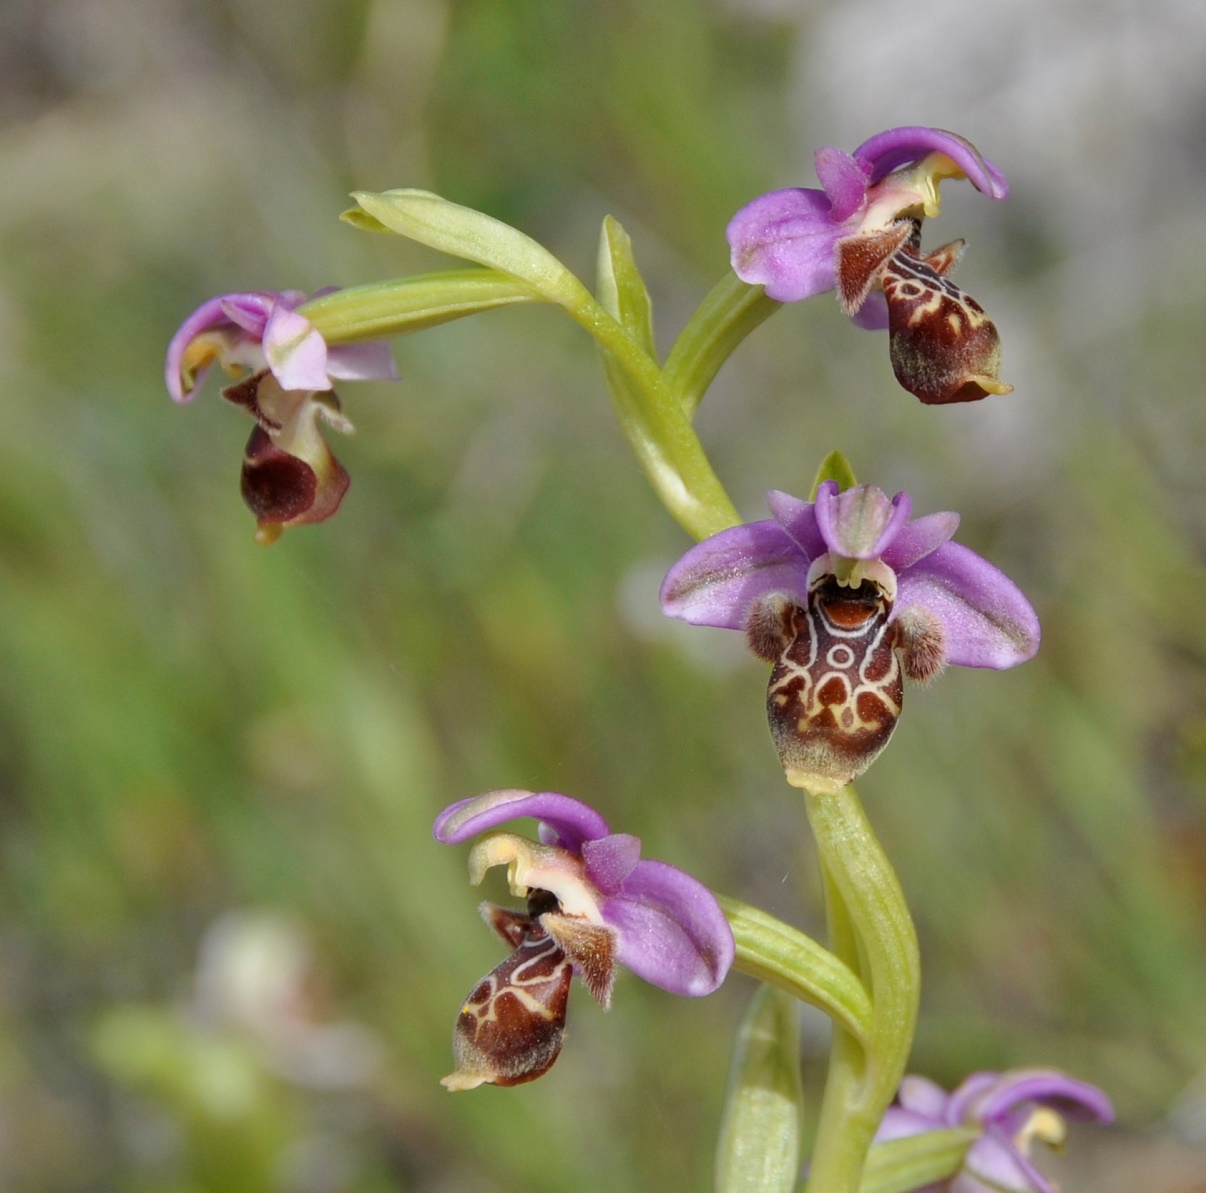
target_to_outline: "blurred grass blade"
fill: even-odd
[[[451,255],[480,263],[526,282],[546,298],[579,315],[596,306],[593,298],[576,276],[542,245],[509,225],[479,211],[456,204],[428,191],[402,189],[383,192],[354,192],[352,196],[370,219],[366,220],[355,212],[345,213],[343,218],[357,226],[375,230],[384,228]]]
[[[609,215],[602,222],[598,258],[597,295],[601,305],[633,338],[651,358],[656,359],[651,303],[646,287],[633,258],[631,239],[616,219]]]
[[[949,1178],[959,1171],[969,1146],[977,1137],[977,1131],[954,1128],[949,1130],[937,1130],[873,1145],[868,1155],[858,1193],[906,1193]]]
[[[764,984],[755,994],[737,1036],[717,1151],[715,1193],[788,1193],[796,1187],[800,1168],[800,1141],[803,1112],[803,1093],[799,1057],[799,1005],[789,994]]]

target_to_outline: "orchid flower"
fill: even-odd
[[[763,195],[741,209],[727,227],[734,271],[744,282],[763,286],[769,297],[787,303],[836,289],[844,311],[865,327],[888,327],[893,368],[900,385],[927,404],[967,401],[1012,391],[999,380],[1000,344],[996,328],[980,306],[947,277],[965,245],[960,239],[923,256],[919,242],[923,219],[940,212],[939,182],[945,178],[967,178],[980,192],[1001,200],[1009,193],[1005,177],[964,138],[944,130],[911,126],[888,130],[861,144],[852,155],[831,146],[815,151],[814,164],[822,189],[789,188]]]
[[[471,1089],[483,1083],[514,1085],[536,1079],[550,1068],[560,1051],[571,975],[576,972],[603,1007],[609,1008],[617,961],[648,982],[676,994],[701,997],[720,986],[735,956],[732,932],[713,894],[695,879],[669,864],[640,858],[640,839],[628,834],[612,834],[604,818],[587,805],[559,793],[498,790],[448,806],[435,821],[434,838],[445,844],[458,844],[485,832],[469,854],[470,879],[476,886],[492,866],[506,865],[510,893],[527,901],[523,912],[482,903],[482,917],[515,950],[466,997],[453,1032],[456,1071],[441,1082],[451,1090]],[[520,816],[540,821],[540,842],[493,829]]]
[[[887,742],[901,713],[904,677],[924,684],[947,664],[998,669],[1009,668],[1035,655],[1041,632],[1029,601],[1005,575],[967,548],[950,542],[960,518],[953,512],[936,513],[910,521],[911,501],[903,491],[890,500],[875,486],[859,485],[840,492],[834,480],[820,484],[813,504],[776,491],[766,498],[774,518],[730,528],[693,547],[670,569],[660,592],[666,614],[696,624],[743,630],[753,651],[773,664],[767,706],[772,733],[790,783],[816,792],[834,791],[863,773]]]
[[[1030,1147],[1034,1139],[1056,1147],[1064,1141],[1066,1119],[1112,1123],[1113,1111],[1108,1097],[1097,1088],[1051,1069],[1021,1069],[1003,1073],[981,1072],[971,1075],[950,1094],[928,1079],[910,1075],[902,1082],[897,1102],[887,1110],[876,1135],[876,1143],[946,1128],[971,1127],[981,1132],[968,1149],[961,1170],[954,1176],[915,1193],[1056,1193],[1053,1184],[1045,1179],[1029,1158]]]
[[[260,292],[230,294],[209,300],[188,317],[171,340],[165,364],[168,394],[178,403],[188,402],[215,360],[236,381],[222,390],[223,398],[247,410],[257,423],[247,444],[240,483],[244,500],[257,518],[259,541],[273,542],[283,528],[322,521],[336,512],[351,481],[317,430],[322,421],[344,434],[353,431],[332,388],[335,380],[397,379],[388,344],[383,341],[330,345],[296,308],[306,300],[303,292]]]

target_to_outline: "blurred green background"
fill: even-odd
[[[424,186],[519,225],[589,279],[601,217],[611,212],[628,228],[653,294],[663,349],[728,263],[722,228],[740,204],[773,186],[814,183],[810,151],[909,122],[952,127],[977,142],[1014,184],[1003,206],[953,184],[926,244],[970,238],[960,279],[997,320],[1014,395],[967,407],[925,409],[893,384],[885,338],[857,331],[826,298],[780,311],[727,365],[699,416],[702,435],[745,517],[761,518],[766,488],[805,492],[824,452],[845,449],[862,479],[912,493],[917,511],[962,510],[960,538],[1014,576],[1038,607],[1046,635],[1040,659],[1006,675],[960,671],[913,695],[895,743],[860,786],[919,921],[926,981],[914,1068],[950,1085],[975,1068],[1054,1063],[1109,1089],[1121,1115],[1115,1131],[1077,1130],[1062,1166],[1065,1190],[1206,1190],[1206,769],[1202,309],[1206,288],[1206,10],[1191,0],[1120,3],[648,0],[5,0],[0,10],[0,691],[0,1189],[130,1193],[706,1189],[732,1032],[752,986],[739,976],[706,1001],[678,1000],[624,976],[607,1017],[576,990],[566,1051],[549,1077],[522,1089],[449,1096],[441,1087],[458,1000],[501,957],[465,881],[465,851],[435,846],[429,824],[443,804],[499,785],[563,790],[597,804],[647,851],[815,932],[822,920],[807,829],[770,749],[762,713],[764,670],[734,636],[663,622],[655,588],[687,539],[656,504],[611,421],[589,341],[556,310],[532,307],[493,314],[397,342],[401,384],[344,387],[357,437],[334,445],[355,481],[338,518],[259,549],[236,486],[247,421],[208,387],[190,409],[173,409],[162,388],[162,352],[179,321],[208,295],[244,289],[352,284],[452,264],[414,246],[339,223],[350,189]],[[826,1029],[807,1018],[804,1061],[810,1089],[823,1075]]]

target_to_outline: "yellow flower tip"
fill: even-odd
[[[265,547],[270,546],[280,538],[283,532],[283,527],[278,523],[263,523],[258,526],[254,536],[254,542]]]
[[[487,1082],[483,1076],[457,1071],[441,1079],[439,1083],[451,1092],[458,1092],[475,1088]]]
[[[496,866],[506,865],[510,894],[523,898],[533,889],[546,890],[555,896],[564,914],[582,918],[592,923],[602,923],[598,892],[587,879],[582,861],[564,849],[532,841],[514,834],[499,832],[482,837],[471,849],[469,859],[469,877],[472,885],[479,885],[488,870]]]
[[[968,379],[989,394],[1002,395],[1014,392],[1014,387],[1010,384],[1001,381],[997,378],[983,374],[972,374]]]
[[[1029,1155],[1031,1141],[1037,1140],[1054,1149],[1058,1149],[1064,1144],[1067,1134],[1067,1125],[1062,1116],[1048,1107],[1036,1107],[1015,1136],[1015,1144],[1023,1154]]]
[[[786,769],[785,776],[788,784],[815,796],[834,795],[838,793],[846,786],[848,781],[825,775],[793,769]]]
[[[916,190],[924,215],[928,218],[932,218],[940,214],[941,200],[939,185],[944,179],[963,179],[967,177],[965,171],[952,159],[942,152],[934,151],[929,154],[908,172],[912,187]]]

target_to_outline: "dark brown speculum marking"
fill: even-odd
[[[901,711],[903,694],[901,667],[894,650],[895,635],[888,623],[892,603],[876,582],[867,579],[857,586],[842,586],[832,574],[818,579],[809,595],[806,607],[778,605],[785,640],[769,681],[767,708],[772,735],[789,779],[819,790],[836,789],[861,774],[889,740]]]
[[[245,503],[260,522],[285,523],[301,517],[314,505],[319,486],[317,475],[308,463],[280,449],[261,425],[252,430],[246,449],[241,474],[241,493]],[[347,488],[346,472],[340,482],[341,492]]]

